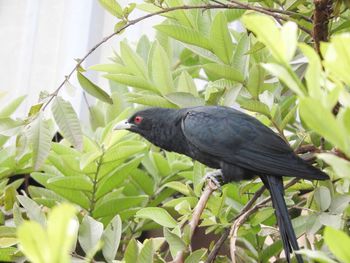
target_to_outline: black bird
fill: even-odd
[[[311,180],[324,180],[329,179],[328,175],[309,164],[297,156],[286,142],[270,129],[254,118],[242,112],[228,107],[208,106],[178,109],[151,108],[137,112],[127,120],[116,124],[115,129],[126,129],[139,134],[154,144],[168,151],[172,151],[184,154],[212,168],[220,169],[223,183],[250,179],[258,175],[264,184],[270,192],[287,260],[290,263],[290,254],[294,250],[299,250],[296,236],[293,229],[284,198],[284,190],[282,176],[294,177]],[[303,263],[301,255],[296,254],[297,263]]]

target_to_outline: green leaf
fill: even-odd
[[[13,219],[16,226],[17,227],[21,225],[24,221],[23,217],[22,216],[22,212],[18,204],[19,203],[14,203],[13,208]]]
[[[20,226],[19,226],[17,234],[19,242],[21,246],[21,250],[30,261],[37,263],[42,263],[51,262],[51,256],[50,245],[47,239],[47,235],[43,229],[41,225],[36,222],[32,221],[26,221]]]
[[[34,121],[31,126],[30,131],[30,137],[33,149],[32,159],[34,168],[35,171],[39,170],[49,154],[49,152],[51,148],[51,132],[50,127],[48,121],[44,120],[42,116],[42,114],[40,114]]]
[[[325,252],[321,251],[317,251],[305,249],[302,249],[297,252],[297,253],[303,255],[304,255],[316,262],[323,263],[337,263],[337,262],[328,257],[328,256]]]
[[[282,40],[280,31],[277,28],[275,21],[271,18],[264,15],[251,14],[245,15],[242,19],[244,24],[246,28],[254,32],[259,40],[270,50],[273,56],[279,63],[283,63],[287,62],[286,53],[286,48]]]
[[[349,34],[340,34],[335,36],[331,40],[331,44],[327,43],[327,46],[324,48],[325,44],[321,45],[321,49],[324,57],[324,64],[327,70],[328,70],[336,77],[342,80],[348,85],[350,85],[350,38]]]
[[[190,93],[195,96],[198,96],[198,92],[195,84],[192,78],[186,70],[183,70],[180,75],[179,80],[178,78],[177,91],[180,92],[185,92]]]
[[[225,79],[235,81],[242,83],[244,82],[244,78],[243,74],[234,68],[226,65],[214,63],[210,63],[208,64],[204,64],[203,67],[207,74],[212,75],[215,79],[216,80],[221,79]]]
[[[154,252],[153,245],[153,240],[151,239],[149,239],[144,241],[144,244],[137,259],[137,263],[146,263],[153,262],[153,256]]]
[[[97,198],[99,198],[109,192],[113,189],[117,187],[124,182],[133,170],[137,168],[141,161],[141,158],[135,158],[130,161],[123,164],[117,167],[116,167],[99,181],[97,190],[95,194]]]
[[[133,181],[143,190],[145,194],[149,195],[153,195],[154,193],[155,187],[155,183],[154,181],[148,173],[143,170],[139,169],[135,169],[132,174]]]
[[[39,103],[31,106],[29,111],[28,116],[29,117],[35,116],[42,108],[43,107],[43,103]]]
[[[151,47],[151,43],[149,39],[146,35],[142,35],[137,44],[136,52],[141,56],[144,61],[147,61],[148,59],[149,52]]]
[[[12,101],[4,107],[1,109],[0,114],[0,118],[8,117],[12,115],[22,103],[26,97],[27,96],[20,96]]]
[[[318,158],[321,159],[331,166],[334,171],[339,178],[346,178],[350,179],[350,162],[333,154],[327,153],[322,153],[317,155]]]
[[[228,22],[232,22],[240,18],[246,11],[247,10],[241,9],[228,9],[224,11],[224,13],[228,21]]]
[[[193,18],[191,18],[191,13],[187,11],[190,11],[188,10],[177,10],[171,13],[171,17],[175,19],[181,24],[190,28],[195,28],[195,22]],[[183,0],[170,0],[172,1],[167,1],[167,5],[169,5],[169,7],[176,7],[184,5]]]
[[[295,120],[295,116],[297,109],[297,105],[295,105],[290,111],[289,110],[287,114],[284,118],[281,124],[280,125],[280,129],[282,130],[293,120]]]
[[[47,184],[50,185],[62,188],[63,188],[86,191],[92,191],[93,187],[92,181],[90,180],[88,176],[84,175],[76,175],[72,176],[60,177],[56,177],[50,178],[47,182]]]
[[[79,150],[81,150],[83,146],[83,137],[79,121],[77,116],[73,108],[70,103],[64,100],[60,97],[56,97],[53,102],[52,106],[52,110],[54,118],[64,138],[68,140],[73,146]]]
[[[80,84],[83,89],[88,93],[98,99],[104,102],[111,104],[113,104],[113,101],[109,95],[103,90],[95,84],[92,82],[81,73],[78,70],[77,72],[77,77]]]
[[[56,262],[69,263],[71,258],[69,254],[72,247],[76,239],[78,223],[75,218],[76,209],[71,205],[65,203],[54,208],[50,213],[48,218],[47,231],[45,231],[41,225],[36,222],[30,221],[26,221],[21,225],[18,228],[17,236],[20,243],[20,248],[29,260],[36,263]]]
[[[345,233],[339,230],[334,229],[330,227],[326,227],[324,233],[324,238],[325,242],[331,251],[337,258],[338,259],[343,262],[350,262],[350,249],[349,251],[350,243],[350,237]]]
[[[75,244],[77,239],[78,222],[75,217],[76,209],[73,205],[69,204],[61,204],[61,205],[54,207],[49,214],[47,224],[47,231],[50,249],[51,261],[46,262],[70,262],[71,259],[70,254],[73,244]]]
[[[186,249],[186,245],[182,239],[177,235],[173,233],[169,230],[166,228],[164,228],[163,232],[166,240],[169,245],[169,247],[172,257],[175,258],[178,252],[183,251]]]
[[[16,247],[7,247],[3,248],[0,248],[0,261],[3,262],[16,262],[20,261],[20,258],[24,256],[23,255],[21,252],[20,253]]]
[[[25,123],[21,120],[14,120],[10,118],[0,118],[0,135],[9,136],[17,135],[18,133],[21,129],[24,124]]]
[[[306,57],[307,57],[308,61],[308,67],[306,71],[305,77],[309,94],[312,98],[319,99],[323,98],[322,97],[321,82],[322,71],[322,67],[321,62],[319,56],[313,48],[303,43],[299,43],[299,47]]]
[[[122,222],[119,215],[116,215],[107,226],[102,235],[102,240],[104,245],[102,249],[102,251],[104,258],[108,261],[106,262],[111,262],[115,259],[118,249],[121,237],[122,231]]]
[[[201,259],[206,255],[207,251],[208,250],[201,248],[203,249],[199,249],[193,252],[186,258],[185,263],[196,263],[201,262]]]
[[[148,196],[142,195],[138,196],[135,196],[111,198],[107,200],[103,200],[100,204],[97,204],[95,210],[93,211],[93,215],[95,218],[108,216],[111,215],[113,216],[119,212],[138,205],[148,199]]]
[[[262,114],[268,117],[269,118],[271,118],[271,114],[269,109],[267,105],[261,102],[256,100],[248,99],[241,97],[240,96],[237,100],[237,101],[241,107],[241,108],[246,109],[253,112],[257,112]]]
[[[277,254],[281,252],[282,248],[282,243],[279,239],[279,241],[275,242],[268,246],[262,251],[261,256],[260,256],[263,263],[268,263],[271,258]]]
[[[160,24],[153,27],[155,28],[161,32],[171,37],[184,43],[185,43],[197,46],[211,51],[211,47],[209,39],[204,36],[203,35],[203,34],[197,31],[190,28],[179,25],[173,24],[169,25],[165,24]]]
[[[149,219],[157,223],[162,226],[166,227],[173,228],[177,226],[177,223],[173,218],[165,209],[157,207],[147,207],[140,210],[136,213],[136,217]]]
[[[172,103],[168,100],[161,96],[157,95],[146,94],[142,94],[130,93],[129,95],[128,93],[129,100],[127,101],[144,105],[154,106],[152,107],[175,108],[179,107]]]
[[[230,34],[228,28],[227,21],[226,17],[223,12],[219,12],[215,17],[212,23],[211,29],[210,32],[210,41],[212,48],[213,52],[226,64],[230,64],[231,59],[233,54],[233,46]]]
[[[301,117],[309,127],[321,135],[327,140],[344,151],[348,153],[350,152],[345,142],[345,138],[348,138],[344,131],[337,122],[335,118],[332,113],[321,104],[318,100],[310,98],[305,98],[300,101],[300,113]]]
[[[165,98],[169,100],[172,103],[176,105],[181,108],[190,107],[201,106],[205,104],[205,101],[201,98],[196,97],[192,94],[187,92],[173,92],[175,93],[170,93],[165,96]]]
[[[114,16],[120,19],[123,18],[123,12],[122,8],[118,3],[116,0],[99,0],[99,3],[109,12]]]
[[[332,197],[331,199],[331,194],[328,188],[324,186],[320,186],[315,190],[314,195],[315,201],[318,207],[321,211],[326,211],[329,207],[331,203]]]
[[[199,55],[201,57],[212,62],[219,63],[219,64],[223,62],[215,55],[215,54],[208,50],[204,49],[200,47],[195,46],[186,44],[183,44],[185,47],[186,48],[195,54]],[[193,66],[193,67],[196,71],[198,69],[197,66]]]
[[[284,45],[286,49],[285,52],[285,56],[288,62],[289,61],[294,57],[297,45],[297,32],[298,28],[296,23],[289,21],[283,25],[281,29],[281,37]]]
[[[257,99],[264,83],[265,77],[265,72],[264,68],[259,65],[254,64],[251,68],[249,74],[248,82],[247,84],[247,88],[250,94],[251,94],[253,98]]]
[[[277,64],[270,63],[266,63],[261,65],[272,74],[279,78],[284,84],[298,95],[303,98],[305,94],[305,89],[300,81],[294,72],[288,68],[282,66]]]
[[[171,173],[171,169],[167,159],[160,153],[154,152],[153,151],[152,155],[154,162],[159,173],[163,178]]]
[[[148,80],[148,76],[147,67],[143,59],[135,52],[131,49],[127,43],[121,41],[120,46],[120,50],[122,59],[125,65],[130,68],[130,69],[134,75],[139,77],[145,80]]]
[[[13,186],[9,185],[5,188],[4,197],[4,207],[5,211],[7,211],[12,210],[13,206],[16,201],[16,197],[17,193],[16,188]]]
[[[124,254],[124,257],[125,263],[133,263],[137,262],[137,260],[139,252],[137,241],[135,239],[131,239],[129,242]]]
[[[79,205],[80,206],[85,209],[88,210],[90,206],[90,201],[89,199],[83,192],[71,189],[66,188],[62,188],[50,185],[47,186],[47,187],[59,195],[63,197],[67,200]]]
[[[132,71],[127,67],[121,64],[115,63],[111,64],[99,64],[89,67],[90,70],[105,72],[113,74],[132,74]]]
[[[133,87],[144,90],[148,90],[153,91],[158,93],[160,92],[156,89],[155,85],[144,79],[142,77],[129,75],[127,74],[107,74],[102,76],[104,77],[111,80],[128,86]]]
[[[189,196],[190,194],[189,190],[186,185],[180,182],[174,181],[170,182],[169,182],[164,185],[164,187],[168,187],[175,190],[180,193],[185,194],[183,195]]]
[[[151,71],[152,75],[152,79],[158,89],[160,93],[164,95],[174,91],[174,85],[171,72],[170,63],[167,55],[165,51],[161,45],[156,41],[153,45],[152,48],[153,52],[150,54],[152,54],[151,61],[152,69]]]
[[[40,206],[31,199],[25,196],[18,195],[17,198],[26,211],[27,213],[27,215],[30,219],[39,223],[43,226],[46,226],[46,219],[44,214],[41,210]]]
[[[246,77],[247,73],[249,61],[250,56],[246,54],[248,52],[250,45],[250,40],[247,34],[243,33],[238,41],[236,48],[235,48],[232,60],[232,67],[236,68],[237,69]],[[255,67],[258,65],[254,65]]]
[[[103,232],[103,224],[100,222],[87,215],[83,218],[79,230],[79,243],[86,254],[87,253],[88,253],[94,249],[98,244],[102,236]]]

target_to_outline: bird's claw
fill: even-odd
[[[215,184],[218,189],[221,189],[221,187],[224,183],[223,175],[221,171],[222,170],[215,170],[217,171],[210,172],[206,174],[205,179],[209,179]]]

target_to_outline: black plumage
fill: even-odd
[[[312,180],[324,180],[330,178],[326,174],[299,158],[284,140],[270,129],[251,116],[231,108],[215,106],[204,106],[177,110],[175,109],[152,108],[137,112],[128,120],[117,125],[116,129],[126,129],[139,134],[154,144],[166,150],[184,154],[212,168],[221,169],[224,182],[246,180],[258,175],[270,192],[288,262],[290,262],[290,252],[299,249],[296,237],[290,220],[285,202],[282,176],[294,177]],[[300,255],[296,255],[297,262],[303,262]]]

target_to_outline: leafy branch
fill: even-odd
[[[163,8],[163,9],[140,17],[136,19],[126,21],[126,24],[120,27],[113,33],[105,37],[99,42],[92,47],[82,58],[77,60],[78,62],[68,75],[66,75],[64,81],[58,86],[54,92],[49,95],[49,98],[42,108],[43,112],[44,111],[72,76],[81,66],[84,61],[97,49],[112,38],[122,32],[126,29],[143,21],[149,18],[159,15],[180,10],[187,10],[200,9],[204,10],[215,9],[234,9],[251,10],[271,16],[277,19],[286,21],[291,20],[288,16],[289,16],[296,15],[296,13],[292,12],[285,11],[277,9],[259,7],[251,6],[253,5],[244,4],[234,0],[230,0],[230,3],[223,3],[216,1],[215,2],[219,4],[194,5],[194,6],[187,5],[172,7]],[[298,25],[300,29],[307,33],[307,34],[311,35],[311,31],[300,25]],[[303,19],[309,19],[306,17],[302,16]],[[282,16],[279,14],[285,14],[286,16]]]

